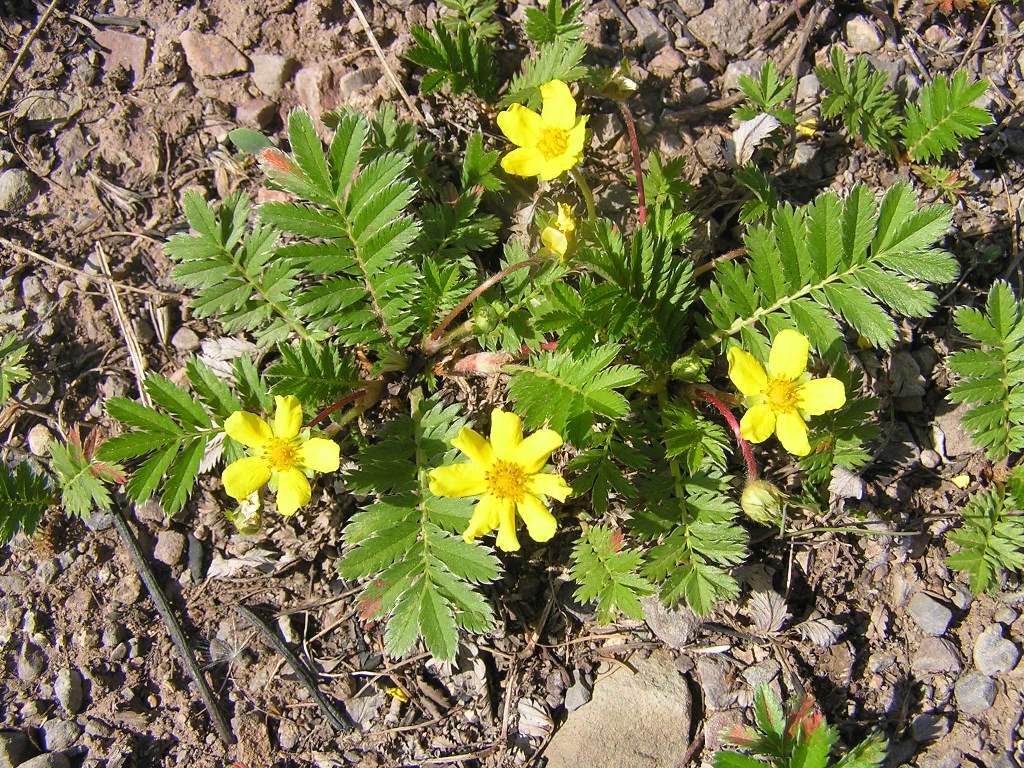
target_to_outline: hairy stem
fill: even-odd
[[[641,227],[645,225],[647,216],[645,193],[643,180],[642,161],[640,149],[636,131],[635,122],[631,112],[625,102],[619,102],[619,106],[628,134],[632,157],[637,186],[638,202],[638,220]]]
[[[461,301],[430,334],[423,342],[422,349],[427,354],[434,354],[443,346],[438,340],[453,321],[483,293],[509,275],[520,269],[531,267],[542,262],[543,258],[535,256],[526,260],[510,264],[484,281]]]
[[[579,188],[584,199],[587,212],[588,221],[592,224],[596,221],[596,206],[593,191],[581,173],[577,168],[573,168],[570,172],[575,182]]]
[[[319,412],[306,426],[311,428],[328,417],[332,413],[338,409],[366,394],[367,390],[363,388],[355,391],[339,399]]]
[[[726,404],[708,390],[700,388],[693,388],[692,392],[694,396],[710,404],[718,410],[728,424],[733,433],[747,466],[748,479],[752,481],[758,478],[758,470],[749,443],[742,437],[740,425],[731,411]]]

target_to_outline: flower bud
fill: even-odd
[[[748,481],[742,493],[740,503],[741,508],[746,515],[754,521],[764,525],[773,526],[781,525],[783,513],[783,508],[786,497],[774,484],[761,480]]]
[[[472,312],[472,319],[474,332],[479,333],[489,333],[496,329],[500,319],[497,312],[492,305],[484,301],[479,301],[474,304]]]

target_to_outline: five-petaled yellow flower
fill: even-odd
[[[468,542],[497,528],[496,546],[505,551],[515,551],[521,548],[516,534],[516,510],[524,521],[530,537],[539,542],[549,541],[557,530],[557,521],[541,499],[544,495],[563,502],[572,490],[560,475],[541,472],[552,452],[563,444],[561,436],[551,429],[541,429],[524,439],[520,416],[496,408],[491,415],[490,442],[471,428],[463,428],[451,444],[470,457],[468,463],[439,467],[430,472],[430,491],[437,496],[458,497],[481,496],[463,537]]]
[[[543,245],[561,258],[564,258],[575,237],[576,223],[573,217],[571,208],[566,203],[559,203],[557,217],[550,226],[545,227],[540,234]]]
[[[517,148],[501,158],[501,166],[508,173],[525,177],[537,176],[545,180],[554,179],[575,166],[580,160],[585,140],[587,115],[577,120],[576,103],[567,85],[559,80],[553,80],[540,87],[543,102],[540,114],[520,104],[514,104],[497,115],[497,123],[503,133]]]
[[[225,422],[224,429],[228,436],[254,450],[252,454],[228,465],[221,476],[226,492],[235,499],[244,500],[269,481],[272,489],[276,489],[277,511],[283,515],[291,515],[310,500],[311,488],[307,475],[311,476],[313,472],[334,472],[340,467],[340,450],[337,443],[329,439],[309,437],[308,431],[300,435],[303,419],[302,407],[296,397],[290,396],[275,396],[276,408],[272,427],[257,415],[243,411],[233,412]]]
[[[806,372],[809,344],[808,338],[794,330],[785,329],[773,339],[766,371],[752,355],[737,347],[728,349],[729,377],[745,398],[748,409],[740,424],[742,437],[759,444],[775,433],[785,449],[794,455],[803,456],[810,452],[806,418],[840,408],[847,401],[843,382],[833,378],[811,379]]]

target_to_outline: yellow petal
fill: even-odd
[[[229,464],[222,473],[222,480],[225,491],[229,496],[238,500],[245,500],[269,480],[271,473],[270,466],[263,457],[245,457]]]
[[[496,408],[491,412],[490,442],[495,458],[506,461],[515,461],[518,449],[522,440],[522,425],[519,415]]]
[[[744,415],[740,423],[741,435],[747,440],[754,443],[760,443],[767,439],[775,431],[776,423],[776,416],[773,410],[766,404],[751,407]]]
[[[521,465],[527,474],[532,474],[540,471],[548,460],[552,452],[559,448],[563,443],[562,437],[552,429],[542,429],[535,432],[521,442],[516,450],[512,460]]]
[[[762,366],[752,355],[738,347],[730,347],[727,353],[729,368],[728,374],[735,387],[745,396],[749,397],[763,393],[767,386],[767,376]]]
[[[311,438],[300,445],[299,452],[299,457],[302,467],[320,472],[333,472],[338,470],[340,466],[340,447],[334,440],[320,438]]]
[[[298,399],[291,395],[286,396],[275,396],[276,409],[274,419],[274,435],[279,438],[291,439],[297,436],[303,422],[303,411]]]
[[[459,498],[484,494],[487,490],[487,486],[484,467],[475,463],[467,463],[438,467],[429,473],[429,489],[435,496],[455,498]]]
[[[534,494],[539,496],[542,495],[554,498],[560,502],[564,502],[565,500],[572,492],[571,488],[560,475],[551,473],[538,473],[529,478],[529,490]]]
[[[499,549],[509,552],[518,550],[520,545],[516,535],[515,508],[514,502],[510,499],[495,499],[495,503],[498,507],[497,512],[498,526],[498,533],[495,544]]]
[[[798,388],[797,392],[799,409],[807,415],[818,415],[842,407],[846,401],[845,387],[841,381],[834,378],[828,377],[809,381]]]
[[[534,541],[541,542],[549,541],[554,535],[557,529],[557,521],[541,500],[531,494],[525,494],[518,503],[518,512],[526,524],[529,535]]]
[[[498,528],[499,522],[499,512],[501,508],[501,504],[497,498],[488,494],[483,496],[475,506],[472,516],[464,533],[464,541],[469,542]]]
[[[544,167],[545,161],[539,150],[533,147],[520,147],[506,154],[501,161],[501,166],[506,173],[526,177],[539,175]]]
[[[493,453],[491,447],[479,433],[465,426],[452,441],[453,446],[468,456],[473,462],[485,467],[490,465],[493,460]]]
[[[806,371],[809,346],[809,341],[807,337],[793,329],[785,329],[775,336],[769,353],[768,374],[771,378],[781,378],[794,381]]]
[[[568,234],[575,232],[576,224],[572,211],[569,205],[564,203],[559,203],[555,227],[563,233]]]
[[[274,436],[268,424],[255,414],[243,411],[236,411],[229,416],[224,424],[224,429],[228,436],[242,444],[251,447],[262,447],[269,443]]]
[[[568,248],[568,240],[565,234],[561,231],[553,227],[545,227],[541,233],[541,240],[545,247],[556,254],[560,257],[564,256]]]
[[[785,449],[796,456],[806,456],[810,451],[807,426],[801,417],[796,412],[785,412],[777,415],[775,428],[777,436]]]
[[[506,110],[499,113],[497,117],[498,126],[504,135],[514,144],[520,147],[530,147],[536,145],[544,129],[544,122],[541,116],[532,110],[520,104],[514,104]]]
[[[576,121],[576,103],[568,86],[560,80],[553,80],[540,86],[543,103],[541,117],[545,125],[567,130],[572,129]]]
[[[278,512],[285,516],[293,515],[299,508],[309,502],[311,495],[311,489],[309,481],[300,469],[290,468],[276,473],[277,481],[277,495],[276,500]]]
[[[579,152],[572,152],[568,149],[556,157],[544,158],[539,171],[537,174],[542,180],[551,180],[557,178],[578,164],[580,157]]]
[[[588,116],[583,116],[579,122],[569,130],[565,154],[572,160],[570,168],[578,162],[584,148],[586,137],[586,127]]]

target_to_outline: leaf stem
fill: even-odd
[[[587,212],[588,221],[592,224],[596,221],[597,216],[594,195],[591,188],[580,171],[574,167],[570,172],[575,182],[579,188],[584,199]]]
[[[634,119],[630,110],[625,102],[619,102],[619,106],[628,134],[637,186],[638,202],[638,220],[641,227],[646,223],[647,215],[641,155]]]
[[[520,269],[531,267],[544,261],[543,257],[534,256],[523,261],[512,263],[485,280],[466,296],[442,321],[423,342],[421,346],[424,352],[429,355],[434,354],[445,345],[438,341],[444,332],[455,319],[481,295],[487,290],[512,273]]]
[[[718,410],[728,424],[743,455],[747,467],[748,479],[752,481],[758,479],[758,470],[749,443],[742,437],[740,425],[730,409],[716,396],[707,390],[695,386],[691,391],[694,397],[709,403]]]
[[[356,400],[367,392],[367,388],[361,388],[337,400],[319,412],[306,426],[311,428],[328,417],[332,413],[343,406]]]

